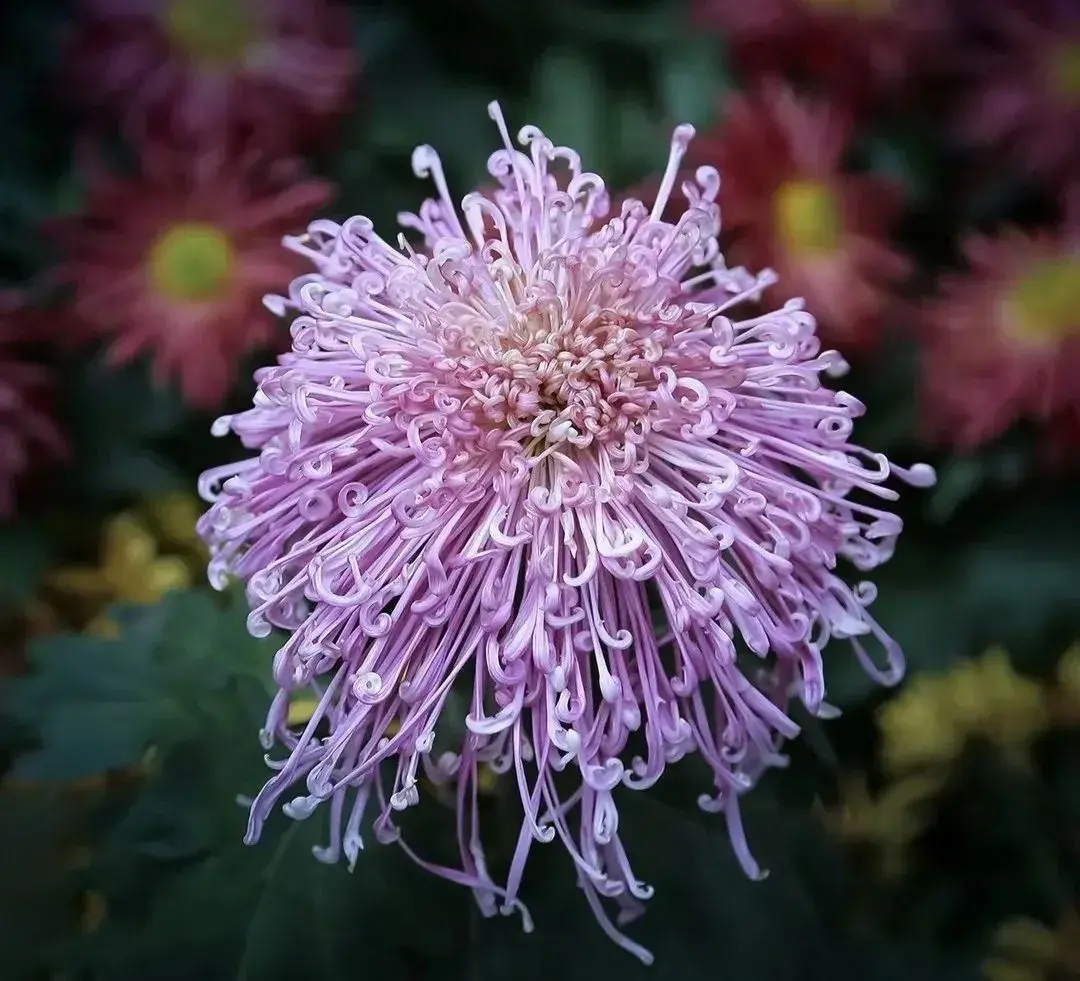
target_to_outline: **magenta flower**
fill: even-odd
[[[0,521],[15,517],[17,487],[30,472],[43,463],[60,461],[67,453],[67,444],[52,415],[51,408],[53,381],[52,372],[45,366],[28,360],[23,349],[44,337],[49,314],[32,307],[25,297],[14,290],[0,290]]]
[[[890,245],[889,232],[905,204],[899,184],[879,175],[846,172],[842,165],[855,126],[851,115],[831,104],[800,99],[788,86],[769,80],[750,93],[733,95],[725,101],[723,122],[701,139],[693,154],[699,161],[717,165],[725,177],[721,197],[732,260],[751,266],[773,268],[780,281],[767,292],[765,300],[778,301],[801,296],[814,310],[823,339],[848,354],[867,352],[880,343],[897,287],[910,272],[908,260]]]
[[[577,154],[525,126],[514,149],[497,105],[491,106],[504,143],[488,164],[501,189],[453,204],[435,151],[423,146],[413,155],[416,174],[433,177],[439,196],[400,221],[423,242],[389,244],[365,218],[317,223],[290,247],[311,257],[317,271],[293,282],[287,304],[297,310],[292,351],[259,372],[254,409],[218,420],[258,456],[205,474],[200,491],[213,504],[199,525],[212,550],[210,578],[220,588],[232,574],[247,582],[252,632],[288,631],[274,664],[279,689],[261,736],[287,750],[251,807],[247,841],[255,841],[275,803],[299,820],[327,801],[331,836],[317,858],[358,860],[363,816],[371,808],[376,840],[397,842],[426,869],[471,888],[483,913],[520,911],[522,875],[533,844],[558,840],[569,852],[589,904],[607,934],[646,963],[651,955],[617,930],[603,904],[612,900],[624,924],[652,891],[634,875],[620,839],[617,794],[652,787],[670,763],[696,752],[711,766],[715,786],[698,804],[723,815],[746,873],[761,876],[743,833],[738,801],[798,729],[785,712],[792,695],[816,714],[827,714],[821,650],[830,638],[846,638],[873,676],[888,684],[902,674],[902,654],[869,614],[872,584],[847,585],[834,571],[838,556],[865,571],[888,559],[902,522],[866,501],[897,496],[882,485],[892,472],[918,486],[933,481],[929,467],[901,470],[849,442],[860,403],[822,386],[820,376],[843,368],[839,355],[820,352],[813,319],[797,301],[759,317],[732,320],[735,304],[760,295],[770,278],[726,268],[718,251],[717,172],[703,167],[683,187],[688,206],[675,223],[661,221],[693,128],[676,129],[664,181],[652,210],[631,199],[610,219],[603,180],[582,170]],[[401,842],[393,815],[419,801],[419,778],[448,785],[457,802],[460,868],[431,865]],[[507,773],[519,789],[524,820],[506,882],[495,883],[486,866],[478,823],[477,786],[486,770]],[[434,754],[433,739],[454,689],[468,693],[467,734],[455,753]],[[320,703],[307,725],[288,726],[289,705],[315,688]],[[562,797],[555,781],[560,770],[575,774],[578,789]],[[882,649],[880,667],[862,644],[868,636]],[[740,646],[757,662],[748,676],[740,667]],[[644,751],[627,751],[634,733]]]
[[[278,142],[287,150],[297,138],[309,136],[346,108],[357,67],[348,14],[335,0],[78,0],[81,17],[71,56],[73,90],[92,107],[111,110],[139,129],[152,123],[167,123],[171,131],[219,139],[228,137],[234,127],[258,130],[260,143]]]
[[[960,82],[962,112],[956,128],[970,148],[985,155],[988,148],[996,149],[1026,175],[1053,182],[1065,188],[1075,183],[1080,167],[1080,9],[1072,0],[1003,0],[992,5],[966,3],[967,26],[976,41],[951,59]]]
[[[254,348],[273,342],[286,332],[267,315],[261,300],[267,291],[304,268],[302,261],[280,249],[283,234],[300,228],[326,203],[332,189],[326,182],[310,178],[296,158],[274,159],[228,142],[210,145],[147,144],[143,149],[138,174],[121,176],[96,167],[90,171],[84,212],[59,220],[53,230],[65,253],[57,278],[72,286],[74,314],[71,334],[110,337],[109,360],[116,365],[150,354],[155,378],[161,384],[176,380],[186,402],[195,407],[218,410],[235,379],[238,361]]]
[[[1058,231],[1026,232],[1010,228],[993,238],[974,234],[964,243],[968,270],[943,277],[937,295],[925,304],[922,319],[922,400],[927,436],[968,451],[1000,436],[1019,419],[1040,424],[1050,448],[1061,440],[1069,447],[1080,418],[1080,231],[1071,223]]]

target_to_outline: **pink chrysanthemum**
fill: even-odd
[[[501,189],[452,203],[438,158],[429,146],[413,155],[417,175],[432,175],[439,194],[400,222],[423,242],[390,244],[364,218],[316,223],[292,246],[312,259],[317,271],[294,282],[287,303],[298,310],[291,353],[259,372],[254,409],[218,420],[217,433],[233,430],[257,457],[205,473],[200,491],[213,504],[198,526],[211,548],[210,580],[220,588],[232,574],[246,581],[254,634],[279,628],[291,634],[274,661],[279,686],[262,737],[287,752],[251,806],[247,840],[255,841],[276,802],[300,819],[327,801],[331,839],[318,858],[357,860],[365,811],[372,808],[377,841],[400,841],[393,814],[419,801],[419,777],[450,784],[457,802],[461,868],[421,865],[472,889],[483,913],[524,911],[518,893],[531,846],[558,839],[573,857],[581,887],[605,931],[646,962],[650,955],[615,929],[601,902],[613,899],[624,923],[652,891],[634,876],[618,833],[617,793],[648,788],[679,758],[700,753],[716,780],[700,807],[723,814],[746,873],[760,875],[741,827],[738,801],[798,729],[784,710],[793,695],[817,715],[827,712],[821,650],[831,638],[845,638],[874,677],[893,683],[902,671],[901,653],[868,613],[872,584],[847,585],[834,570],[839,557],[864,571],[889,558],[901,521],[856,497],[894,499],[883,483],[892,472],[918,485],[933,480],[929,467],[904,472],[850,442],[860,403],[820,384],[843,360],[820,350],[813,318],[796,302],[762,316],[733,320],[732,308],[759,293],[768,280],[726,268],[718,252],[717,172],[704,167],[682,188],[689,204],[675,223],[661,220],[693,128],[679,126],[656,204],[629,201],[611,218],[602,179],[582,171],[577,154],[525,126],[515,151],[497,105],[490,107],[504,143],[488,164]],[[481,766],[512,774],[525,815],[506,883],[496,885],[487,869],[478,826],[477,790]],[[465,738],[455,753],[434,754],[434,735],[453,689],[469,701]],[[305,726],[287,725],[289,705],[314,687],[320,704]],[[861,641],[869,635],[884,649],[885,667],[877,667]],[[562,797],[559,772],[573,773],[578,789]]]
[[[965,247],[970,271],[944,278],[939,295],[926,307],[923,360],[924,404],[927,425],[937,439],[969,449],[1001,435],[1015,420],[1053,421],[1054,427],[1070,428],[1067,417],[1080,415],[1080,240],[1048,234],[1030,235],[1012,230],[996,239],[974,235]]]
[[[972,146],[982,151],[993,145],[1006,153],[1027,174],[1066,183],[1080,179],[1080,6],[1071,0],[1002,0],[993,4],[978,4],[972,9],[965,42],[972,46],[955,57],[954,64],[967,76],[968,90],[959,127]]]
[[[890,288],[908,274],[908,262],[889,245],[887,236],[903,202],[896,184],[879,176],[843,173],[840,167],[852,126],[849,117],[835,107],[804,102],[778,83],[768,82],[755,94],[730,97],[722,123],[696,147],[695,159],[718,166],[723,175],[721,199],[732,259],[753,268],[773,268],[780,279],[770,290],[771,297],[780,300],[802,296],[818,318],[824,338],[847,352],[872,348],[880,339],[883,315],[891,299]]]
[[[831,98],[855,106],[866,106],[879,99],[895,97],[915,75],[929,66],[938,48],[944,22],[939,3],[929,0],[710,0],[695,0],[694,13],[698,24],[720,31],[732,50],[737,65],[751,80],[778,74],[806,82],[828,92]]]
[[[93,175],[84,214],[59,224],[57,235],[68,254],[59,276],[73,285],[75,311],[92,333],[116,336],[109,355],[116,364],[150,352],[159,382],[176,374],[183,395],[192,405],[213,408],[227,394],[238,361],[248,350],[271,341],[276,327],[261,305],[264,296],[301,270],[302,262],[280,248],[283,236],[298,229],[329,199],[327,183],[305,178],[299,164],[293,161],[266,162],[256,154],[232,155],[222,147],[191,153],[148,147],[139,176],[124,179],[100,170]]]
[[[0,520],[14,515],[16,483],[43,459],[58,459],[66,452],[66,444],[47,408],[51,385],[51,375],[46,367],[25,360],[21,348],[37,339],[33,325],[40,322],[39,316],[17,293],[0,292]]]
[[[114,111],[143,129],[151,122],[165,123],[179,133],[225,137],[235,128],[258,130],[260,141],[276,141],[285,145],[344,110],[357,66],[348,16],[334,0],[80,0],[82,18],[71,57],[76,94],[87,103]]]

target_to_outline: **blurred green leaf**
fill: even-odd
[[[122,633],[117,640],[78,635],[43,637],[32,644],[28,653],[33,673],[13,683],[9,709],[36,733],[41,747],[17,760],[13,772],[17,778],[63,782],[96,775],[137,763],[149,746],[166,747],[197,736],[205,722],[204,694],[220,689],[232,679],[268,672],[272,650],[243,631],[244,617],[235,604],[223,607],[207,591],[172,592],[157,606],[118,609],[113,613]]]
[[[360,974],[380,978],[411,977],[419,959],[453,961],[463,953],[466,931],[445,929],[457,919],[465,920],[464,893],[443,891],[433,879],[419,880],[404,867],[405,857],[397,848],[370,843],[351,874],[343,863],[327,865],[316,860],[311,848],[324,845],[327,830],[325,813],[295,824],[277,815],[261,841],[250,848],[241,843],[245,813],[234,805],[234,832],[204,857],[165,877],[147,893],[150,903],[119,906],[87,953],[96,979],[108,981],[151,976],[157,981],[188,981],[193,977],[235,978],[239,981],[286,981],[306,977],[344,981]],[[432,949],[431,936],[441,937],[445,947]]]
[[[97,981],[153,976],[156,981],[185,981],[197,977],[284,981],[305,977],[348,979],[362,971],[375,977],[410,977],[418,958],[454,961],[463,953],[465,943],[463,893],[417,870],[397,847],[379,845],[367,830],[366,845],[352,874],[342,861],[328,866],[317,859],[312,849],[327,846],[330,804],[305,821],[291,822],[279,812],[272,815],[259,842],[249,847],[243,843],[247,808],[238,805],[238,793],[250,797],[269,776],[256,735],[266,713],[266,694],[236,675],[224,687],[212,686],[198,696],[205,715],[198,737],[163,752],[152,776],[141,787],[125,818],[115,827],[95,872],[99,889],[109,898],[111,913],[102,930],[84,946],[82,960]],[[423,818],[438,825],[444,835],[453,833],[453,816],[428,797]],[[423,853],[428,835],[410,822],[410,842]]]
[[[632,181],[638,181],[659,171],[664,164],[667,143],[671,135],[637,98],[623,98],[612,105],[611,110],[615,154],[620,162],[621,171]]]
[[[764,981],[775,979],[825,979],[843,975],[844,949],[808,887],[806,876],[792,856],[810,844],[802,830],[755,791],[747,797],[745,808],[747,835],[756,856],[771,873],[766,881],[749,881],[734,857],[723,816],[683,813],[694,808],[694,796],[688,795],[677,809],[654,793],[626,792],[616,795],[620,813],[620,835],[636,876],[656,890],[642,917],[622,929],[655,956],[651,968],[614,946],[595,920],[581,891],[575,888],[572,861],[560,844],[533,847],[522,895],[535,919],[535,933],[524,935],[517,920],[476,920],[469,975],[470,981],[489,981],[510,976],[526,981],[554,976],[570,981],[613,974],[628,981],[638,978],[714,979],[720,964],[725,978]]]
[[[1080,637],[1080,577],[1076,576],[1077,558],[1080,553],[1080,524],[1076,520],[1075,494],[1067,486],[1042,492],[1032,489],[1022,496],[1010,498],[1008,507],[993,506],[984,517],[980,532],[965,551],[958,577],[963,586],[962,603],[953,608],[953,616],[971,631],[973,648],[1002,644],[1015,656],[1017,663],[1038,671],[1061,651],[1055,643],[1058,637]]]
[[[959,556],[954,552],[943,552],[908,535],[900,539],[895,556],[869,577],[877,584],[878,596],[869,610],[882,627],[902,647],[909,672],[946,666],[965,654],[967,642],[967,625],[956,615],[957,591],[963,584],[958,572]],[[846,639],[831,643],[825,655],[826,667],[827,699],[845,709],[858,704],[870,696],[881,693],[881,687],[864,671]],[[884,656],[872,638],[865,645],[881,664]]]
[[[175,391],[153,385],[143,364],[112,368],[99,360],[70,366],[69,375],[61,389],[67,399],[65,409],[76,468],[73,479],[60,488],[64,493],[82,499],[86,494],[96,498],[114,499],[162,492],[175,489],[185,479],[171,461],[161,455],[157,443],[184,422],[186,414],[181,399]]]
[[[0,528],[0,608],[19,604],[29,599],[34,593],[52,559],[53,547],[44,529],[27,522]]]
[[[893,122],[884,129],[872,132],[863,137],[855,149],[859,162],[869,170],[898,182],[906,188],[909,202],[912,206],[923,206],[932,201],[941,184],[941,163],[938,150],[928,132],[922,126]]]
[[[1030,460],[1022,447],[1002,444],[982,453],[966,456],[954,456],[937,468],[938,481],[930,492],[926,507],[928,515],[935,522],[944,523],[954,516],[959,508],[984,489],[1001,490],[1014,490],[1019,487],[1030,466]]]
[[[607,95],[604,81],[595,63],[580,52],[570,48],[553,48],[545,53],[537,65],[527,116],[557,144],[571,147],[580,155],[584,169],[604,174],[608,157],[608,116],[605,106]]]
[[[6,981],[25,981],[50,975],[58,966],[78,927],[79,887],[70,869],[77,831],[84,830],[88,814],[87,798],[59,788],[8,786],[0,792],[0,839],[5,843],[4,858],[0,865],[0,963]]]
[[[658,49],[656,56],[662,104],[666,119],[671,123],[689,123],[697,127],[705,127],[713,121],[718,111],[724,94],[731,84],[731,79],[720,49],[715,39],[705,34],[692,34]]]
[[[552,8],[567,34],[590,42],[617,45],[629,48],[661,48],[678,40],[685,14],[678,4],[663,2],[635,8],[630,4],[616,5],[616,9],[605,9],[600,4],[584,3],[579,0],[563,0]]]

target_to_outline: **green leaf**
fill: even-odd
[[[581,157],[583,168],[604,174],[606,168],[607,131],[608,119],[605,109],[606,94],[604,81],[595,63],[580,52],[569,48],[554,48],[545,53],[538,64],[533,81],[530,111],[526,115],[556,143],[572,147]]]
[[[461,890],[418,872],[399,849],[370,841],[354,872],[320,863],[311,850],[327,843],[329,806],[302,824],[275,813],[257,845],[243,845],[246,817],[237,796],[252,797],[269,775],[258,736],[270,698],[267,681],[275,641],[254,641],[246,632],[242,594],[172,593],[157,606],[116,608],[111,615],[120,625],[120,640],[57,636],[37,643],[33,651],[34,674],[14,685],[13,707],[37,725],[41,748],[19,762],[19,775],[59,780],[126,766],[141,759],[148,745],[157,751],[143,776],[116,793],[115,814],[87,878],[88,886],[105,897],[109,913],[100,929],[76,944],[70,965],[101,981],[153,976],[158,981],[188,981],[195,977],[280,981],[307,976],[349,979],[361,967],[379,977],[400,977],[412,971],[412,958],[451,962],[461,959],[466,935]],[[432,798],[410,842],[427,854],[431,838],[453,836],[453,815]],[[439,921],[425,926],[423,942],[414,937],[416,917]]]
[[[65,782],[98,775],[135,763],[160,729],[164,712],[166,679],[159,666],[149,661],[146,651],[130,641],[107,641],[73,635],[46,638],[32,644],[29,660],[36,672],[14,684],[10,707],[16,718],[35,729],[41,748],[17,760],[12,772],[16,779]]]
[[[956,611],[961,574],[958,568],[960,557],[954,550],[944,551],[910,536],[901,536],[895,556],[869,577],[877,585],[878,597],[869,609],[881,626],[902,648],[910,674],[919,670],[941,668],[962,657],[967,650],[968,638],[967,625]],[[827,700],[843,708],[849,708],[882,691],[881,687],[865,672],[846,639],[831,642],[825,654]],[[868,651],[877,652],[876,644],[872,640],[867,643]]]
[[[149,746],[165,747],[192,737],[205,725],[205,694],[221,689],[230,679],[267,676],[272,655],[272,645],[248,637],[235,594],[223,605],[208,591],[172,592],[157,606],[119,608],[112,613],[120,626],[121,638],[110,640],[78,635],[63,635],[39,639],[28,650],[33,673],[13,684],[10,705],[13,716],[35,730],[41,747],[16,761],[14,775],[21,779],[69,781],[136,764]]]
[[[304,977],[343,981],[362,975],[377,978],[407,977],[417,956],[452,961],[459,957],[466,935],[464,929],[446,934],[447,921],[465,916],[464,893],[440,888],[437,879],[418,880],[404,865],[407,860],[397,848],[370,843],[351,874],[343,863],[325,865],[312,856],[312,847],[325,844],[326,820],[317,815],[299,824],[276,818],[264,839],[249,848],[240,842],[245,813],[236,806],[234,835],[206,857],[162,881],[138,908],[119,908],[88,952],[95,978],[105,981],[152,976],[157,981],[187,981],[194,977],[234,978],[238,981],[289,981]],[[433,930],[447,945],[433,951],[428,941]],[[436,905],[427,902],[432,893],[441,901]]]
[[[52,559],[52,547],[41,529],[24,522],[17,525],[0,528],[0,607],[16,605],[29,599],[34,593]]]
[[[1016,657],[1017,663],[1037,670],[1061,651],[1056,645],[1059,636],[1074,637],[1080,634],[1080,579],[1076,575],[1076,558],[1080,551],[1080,530],[1075,519],[1075,491],[1068,487],[1042,494],[1032,490],[1019,499],[1013,498],[1007,508],[992,506],[977,537],[966,551],[959,575],[964,587],[960,603],[952,611],[954,617],[968,627],[974,649],[1001,643]]]
[[[246,981],[286,981],[307,976],[348,980],[361,971],[373,977],[401,977],[412,973],[415,960],[453,963],[464,954],[467,893],[419,871],[397,847],[379,845],[370,833],[352,874],[342,862],[329,866],[316,859],[312,849],[327,844],[329,804],[304,822],[291,822],[279,812],[272,815],[259,842],[249,847],[242,843],[247,812],[237,804],[237,792],[250,796],[269,775],[255,736],[266,706],[253,689],[231,684],[225,690],[206,693],[206,720],[200,738],[163,754],[155,775],[145,783],[125,820],[116,827],[96,874],[113,912],[101,933],[83,951],[97,981],[153,976],[158,981],[187,981],[194,977],[233,978]],[[420,822],[408,821],[410,843],[425,853],[433,836],[453,834],[453,815],[428,797]]]
[[[938,480],[927,501],[927,511],[930,518],[939,523],[944,523],[951,519],[961,507],[983,489],[1016,490],[1025,476],[1029,465],[1024,448],[1002,443],[976,455],[953,457],[937,468]]]
[[[842,953],[794,855],[809,842],[787,817],[750,793],[745,817],[751,846],[770,875],[765,881],[749,881],[735,859],[722,815],[691,814],[695,801],[690,794],[675,808],[653,791],[618,793],[621,837],[636,876],[656,889],[642,917],[624,928],[626,935],[652,952],[656,962],[649,968],[613,944],[595,920],[580,890],[575,887],[572,862],[561,844],[534,845],[522,893],[535,921],[535,933],[525,935],[516,921],[484,920],[476,913],[469,975],[470,981],[493,981],[510,976],[520,981],[557,976],[565,981],[592,979],[613,974],[625,980],[656,978],[713,979],[720,964],[724,977],[734,979],[823,979],[837,976]]]
[[[865,165],[874,172],[897,181],[904,186],[912,204],[923,205],[930,201],[942,183],[942,166],[937,149],[923,128],[905,124],[893,124],[887,129],[869,135],[855,151]]]
[[[117,499],[176,489],[183,479],[174,464],[159,454],[155,444],[178,427],[185,417],[183,405],[176,391],[153,384],[142,364],[114,369],[99,361],[72,365],[62,387],[67,402],[65,409],[75,459],[78,465],[75,479],[60,489],[84,506],[84,497],[88,494],[96,498]]]
[[[557,5],[554,12],[566,34],[579,36],[583,41],[617,45],[628,48],[661,48],[677,41],[685,14],[669,3],[652,5],[640,10],[629,9],[607,10],[575,0]]]
[[[77,927],[78,885],[69,869],[73,845],[78,844],[78,833],[84,831],[90,803],[86,796],[54,788],[8,787],[0,793],[0,838],[4,843],[4,859],[0,866],[0,944],[4,977],[12,981],[47,976],[56,968]]]
[[[720,49],[714,38],[703,34],[682,37],[676,42],[658,49],[657,56],[661,101],[667,120],[674,123],[689,123],[699,127],[707,126],[715,117],[725,90],[731,85],[731,79]]]

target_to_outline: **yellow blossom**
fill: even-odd
[[[292,700],[289,705],[287,716],[287,724],[291,727],[305,726],[311,718],[318,704],[318,700],[311,697],[303,697]]]
[[[107,902],[101,893],[90,891],[83,894],[82,910],[80,921],[81,930],[85,934],[91,934],[97,931],[106,918],[108,911]]]
[[[84,633],[98,638],[111,640],[120,639],[120,627],[115,621],[104,613],[99,613],[84,629]]]
[[[202,512],[203,507],[200,501],[192,495],[181,492],[175,492],[152,498],[146,502],[145,509],[150,526],[158,536],[161,543],[173,549],[203,551],[204,546],[196,531],[196,523]]]
[[[989,981],[1047,981],[1052,977],[1080,977],[1080,916],[1074,908],[1064,913],[1055,930],[1029,918],[1021,917],[1005,922],[997,931],[994,942],[994,953],[982,963],[982,975]]]
[[[886,768],[893,772],[948,764],[957,757],[969,739],[979,737],[991,742],[1011,756],[1022,756],[1033,739],[1047,727],[1048,715],[1043,692],[1038,684],[1017,674],[1004,650],[993,648],[978,659],[964,661],[947,674],[917,676],[900,694],[879,710],[878,723],[883,739],[883,757]]]
[[[159,601],[168,590],[188,587],[191,582],[190,572],[180,557],[159,555],[155,539],[144,524],[131,514],[121,513],[108,521],[104,532],[99,566],[71,566],[57,570],[48,577],[48,584],[61,592],[102,604],[115,601],[150,604]]]
[[[1052,716],[1057,725],[1069,727],[1080,725],[1080,644],[1075,644],[1066,651],[1057,664],[1055,683],[1049,695]]]
[[[828,828],[845,842],[872,846],[879,856],[882,875],[892,879],[903,872],[910,846],[926,829],[931,818],[933,802],[944,784],[945,772],[937,771],[910,775],[889,785],[876,797],[871,796],[865,777],[858,775],[848,777],[843,783],[840,806],[825,811],[823,817]]]

